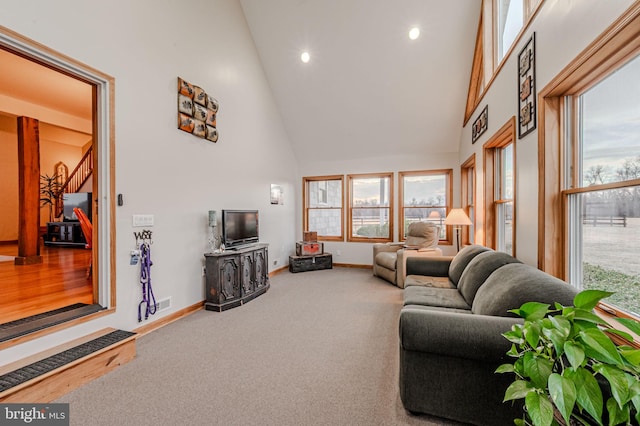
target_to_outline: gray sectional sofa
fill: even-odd
[[[412,413],[425,413],[476,425],[513,425],[513,419],[522,416],[522,405],[502,402],[506,388],[513,380],[513,375],[493,373],[500,364],[512,361],[506,354],[511,345],[501,334],[509,330],[513,324],[522,320],[508,311],[530,301],[553,304],[572,305],[576,291],[566,283],[518,260],[511,256],[476,245],[463,248],[454,258],[416,258],[407,260],[407,284],[404,290],[404,304],[399,319],[400,363],[399,383],[401,399],[405,408]],[[439,287],[431,286],[431,278]]]

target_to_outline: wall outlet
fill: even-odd
[[[274,260],[273,263],[274,267],[275,266],[278,264],[278,260]]]
[[[337,250],[336,253],[337,256],[341,256],[341,250]]]

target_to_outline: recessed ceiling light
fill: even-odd
[[[419,37],[420,33],[420,32],[419,28],[415,27],[413,27],[409,32],[409,37],[411,40],[415,40]]]
[[[301,54],[300,58],[303,63],[308,63],[310,60],[310,56],[309,52],[305,51]]]

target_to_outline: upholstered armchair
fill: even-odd
[[[406,258],[417,256],[423,257],[438,256],[442,256],[442,251],[437,246],[439,239],[439,227],[429,222],[414,222],[409,225],[407,233],[406,241],[402,243],[377,243],[373,245],[373,275],[380,277],[396,285],[401,288],[404,288],[404,280],[406,276]]]

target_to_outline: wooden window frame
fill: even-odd
[[[394,172],[388,172],[384,173],[348,174],[347,176],[347,242],[365,242],[369,243],[384,242],[389,242],[393,241],[394,233],[393,225],[394,223],[394,211],[393,207],[394,203]],[[353,226],[352,222],[354,209],[352,197],[353,193],[352,185],[354,180],[359,179],[366,179],[369,178],[389,178],[389,207],[376,207],[380,209],[382,208],[389,209],[389,234],[388,238],[370,238],[353,235]]]
[[[517,216],[516,212],[517,190],[517,176],[516,121],[515,116],[512,116],[483,146],[484,199],[484,220],[485,229],[484,236],[484,245],[496,249],[497,245],[497,229],[496,225],[497,215],[495,207],[500,200],[496,199],[496,175],[495,173],[496,161],[495,157],[498,150],[512,144],[513,146],[513,159],[514,171],[513,182],[514,186],[513,203],[513,218],[512,222],[513,236],[513,249],[511,254],[516,257],[516,232]]]
[[[480,15],[472,65],[469,87],[463,123],[465,127],[469,120],[487,92],[506,61],[527,31],[532,22],[541,9],[545,0],[525,0],[525,21],[523,26],[511,46],[505,54],[501,61],[497,61],[496,36],[497,26],[494,12],[496,0],[482,0]]]
[[[339,208],[340,212],[340,225],[341,229],[340,236],[328,236],[318,235],[318,240],[323,241],[344,241],[344,194],[345,190],[344,185],[344,175],[331,175],[327,176],[321,176],[303,177],[302,189],[303,203],[303,232],[309,231],[309,210],[313,209],[308,206],[308,182],[327,181],[335,181],[339,180],[341,184],[341,207]],[[339,209],[337,208],[328,208],[331,209]]]
[[[399,197],[399,221],[398,240],[403,241],[406,239],[404,233],[405,226],[404,183],[404,177],[409,176],[423,176],[444,175],[446,178],[446,204],[443,206],[413,206],[411,207],[432,208],[445,208],[445,215],[442,219],[443,222],[452,207],[452,202],[453,194],[452,190],[453,184],[453,169],[438,169],[436,170],[406,171],[402,171],[398,173]],[[451,226],[445,226],[445,238],[439,240],[439,245],[453,245],[453,234]]]
[[[474,230],[474,243],[477,242],[477,237],[475,236],[477,208],[477,193],[476,188],[477,180],[475,170],[476,172],[476,155],[474,152],[461,166],[461,206],[470,219]],[[470,233],[471,227],[463,227],[462,234],[462,244],[468,245],[471,244]],[[469,179],[471,179],[471,194],[469,192]],[[470,194],[472,203],[468,203]],[[473,214],[470,213],[473,208]]]
[[[594,188],[569,188],[566,183],[576,176],[569,176],[564,166],[566,143],[575,144],[575,138],[566,135],[576,134],[575,129],[570,128],[564,119],[563,114],[571,100],[595,85],[632,58],[640,54],[640,4],[636,2],[630,7],[539,92],[538,173],[539,177],[538,220],[538,268],[563,280],[567,280],[569,262],[567,200],[569,194],[590,191]],[[628,314],[602,301],[597,312],[604,317],[610,316],[629,317]],[[599,189],[614,189],[619,183],[598,185]],[[623,182],[625,186],[640,184],[640,180]],[[610,324],[617,327],[617,322],[611,320]],[[637,341],[633,344],[640,346]]]

